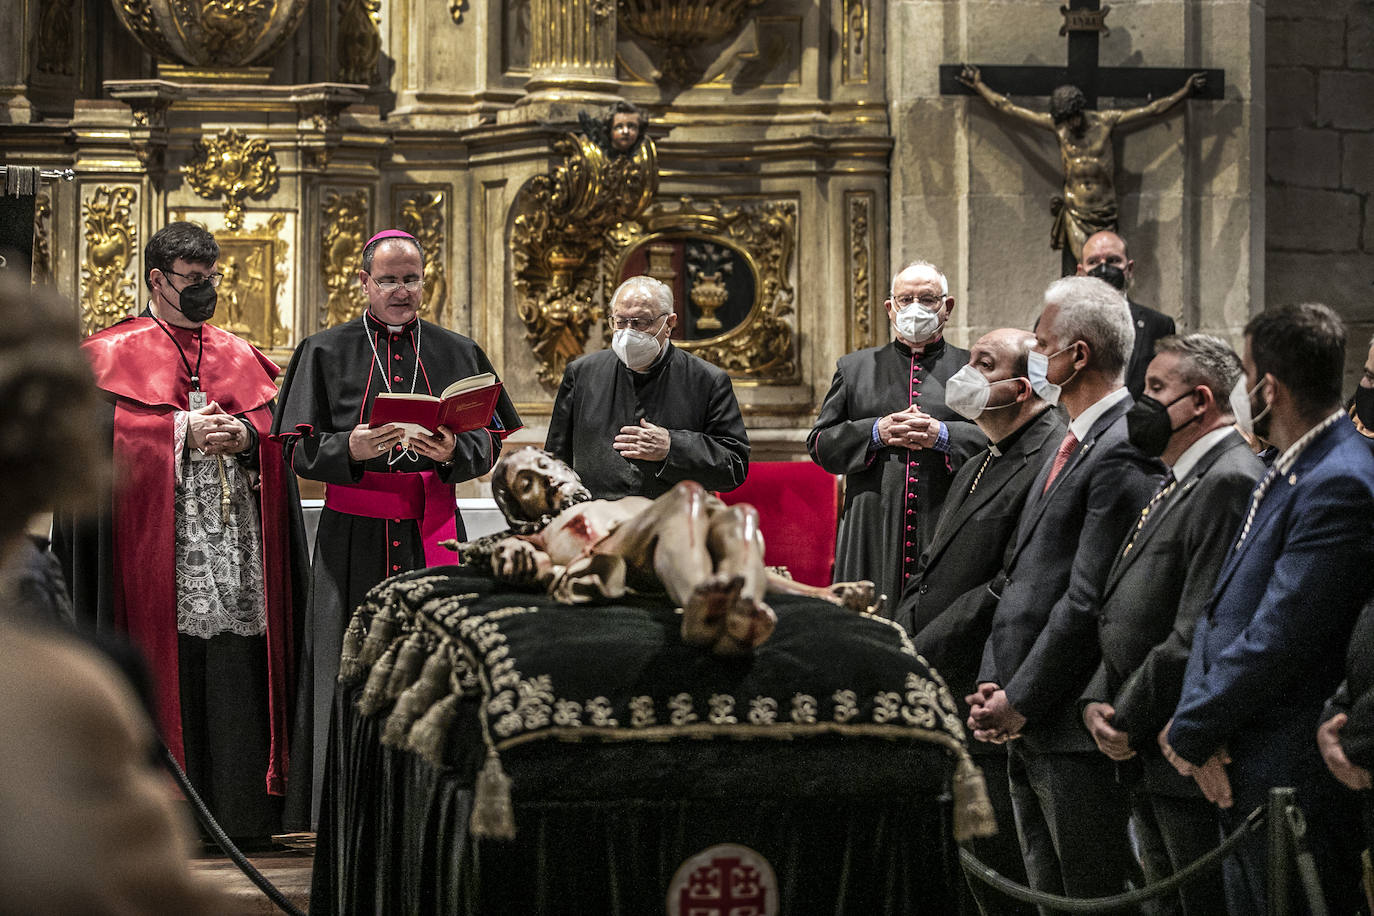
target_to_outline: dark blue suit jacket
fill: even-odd
[[[1165,470],[1161,462],[1146,457],[1127,441],[1125,416],[1133,402],[1126,397],[1098,418],[1046,493],[1042,491],[1053,461],[1048,459],[1035,480],[1020,519],[1014,547],[1002,581],[992,586],[1000,595],[978,680],[1002,685],[1012,706],[1028,719],[1022,739],[1030,750],[1098,752],[1079,718],[1077,700],[1098,665],[1100,656],[1097,631],[1103,588],[1120,544],[1155,490]]]
[[[1342,659],[1358,614],[1374,587],[1369,571],[1374,559],[1374,462],[1368,445],[1344,416],[1310,443],[1290,470],[1273,480],[1248,530],[1229,553],[1197,630],[1169,740],[1184,760],[1200,765],[1224,745],[1234,761],[1228,770],[1238,811],[1261,802],[1268,787],[1305,784],[1322,766],[1314,739],[1322,704],[1342,679]]]

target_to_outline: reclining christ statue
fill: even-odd
[[[855,610],[872,611],[874,590],[872,582],[838,583],[827,588],[804,585],[764,568],[764,547],[755,510],[747,505],[726,506],[693,481],[682,482],[656,499],[632,496],[614,500],[592,499],[573,469],[540,448],[526,447],[504,455],[493,469],[492,494],[511,526],[511,530],[459,546],[464,565],[488,563],[497,580],[526,587],[537,586],[562,603],[584,603],[634,592],[665,592],[683,609],[682,641],[725,656],[746,655],[772,635],[777,616],[763,600],[766,591],[817,597]]]

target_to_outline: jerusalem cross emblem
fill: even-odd
[[[754,850],[733,844],[721,844],[702,851],[683,862],[677,870],[669,889],[667,906],[668,916],[777,916],[777,881],[770,864]]]

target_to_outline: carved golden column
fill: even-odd
[[[615,67],[616,21],[614,0],[532,0],[530,21],[538,24],[531,36],[530,59],[531,76],[525,87],[528,99],[545,101],[596,100],[619,95]]]

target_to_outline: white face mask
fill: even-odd
[[[915,343],[927,340],[932,337],[941,329],[943,322],[938,312],[932,311],[918,301],[914,301],[899,310],[895,317],[895,326],[899,335],[906,340]]]
[[[1247,389],[1245,377],[1242,373],[1229,395],[1228,401],[1235,418],[1235,425],[1248,436],[1255,437],[1254,425],[1256,420],[1260,420],[1267,416],[1272,405],[1268,402],[1257,417],[1252,416],[1251,399],[1263,384],[1263,377],[1253,388]]]
[[[1056,384],[1048,381],[1049,360],[1075,346],[1072,344],[1053,354],[1046,355],[1033,350],[1028,353],[1028,361],[1027,374],[1034,393],[1051,405],[1057,405],[1065,383]],[[1071,381],[1077,374],[1077,369],[1065,382]]]
[[[1237,380],[1228,397],[1228,402],[1235,419],[1235,424],[1247,435],[1253,436],[1253,423],[1251,415],[1249,391],[1245,386],[1246,380],[1243,373]]]
[[[974,365],[966,365],[948,379],[945,385],[945,402],[947,407],[969,420],[976,420],[986,410],[993,410],[1013,406],[1015,401],[989,408],[987,404],[990,394],[991,385],[1006,382],[1016,381],[1019,377],[998,380],[991,383]]]
[[[614,331],[611,348],[616,355],[629,369],[637,371],[644,369],[653,363],[662,350],[662,345],[657,338],[657,333],[650,333],[629,328]]]

